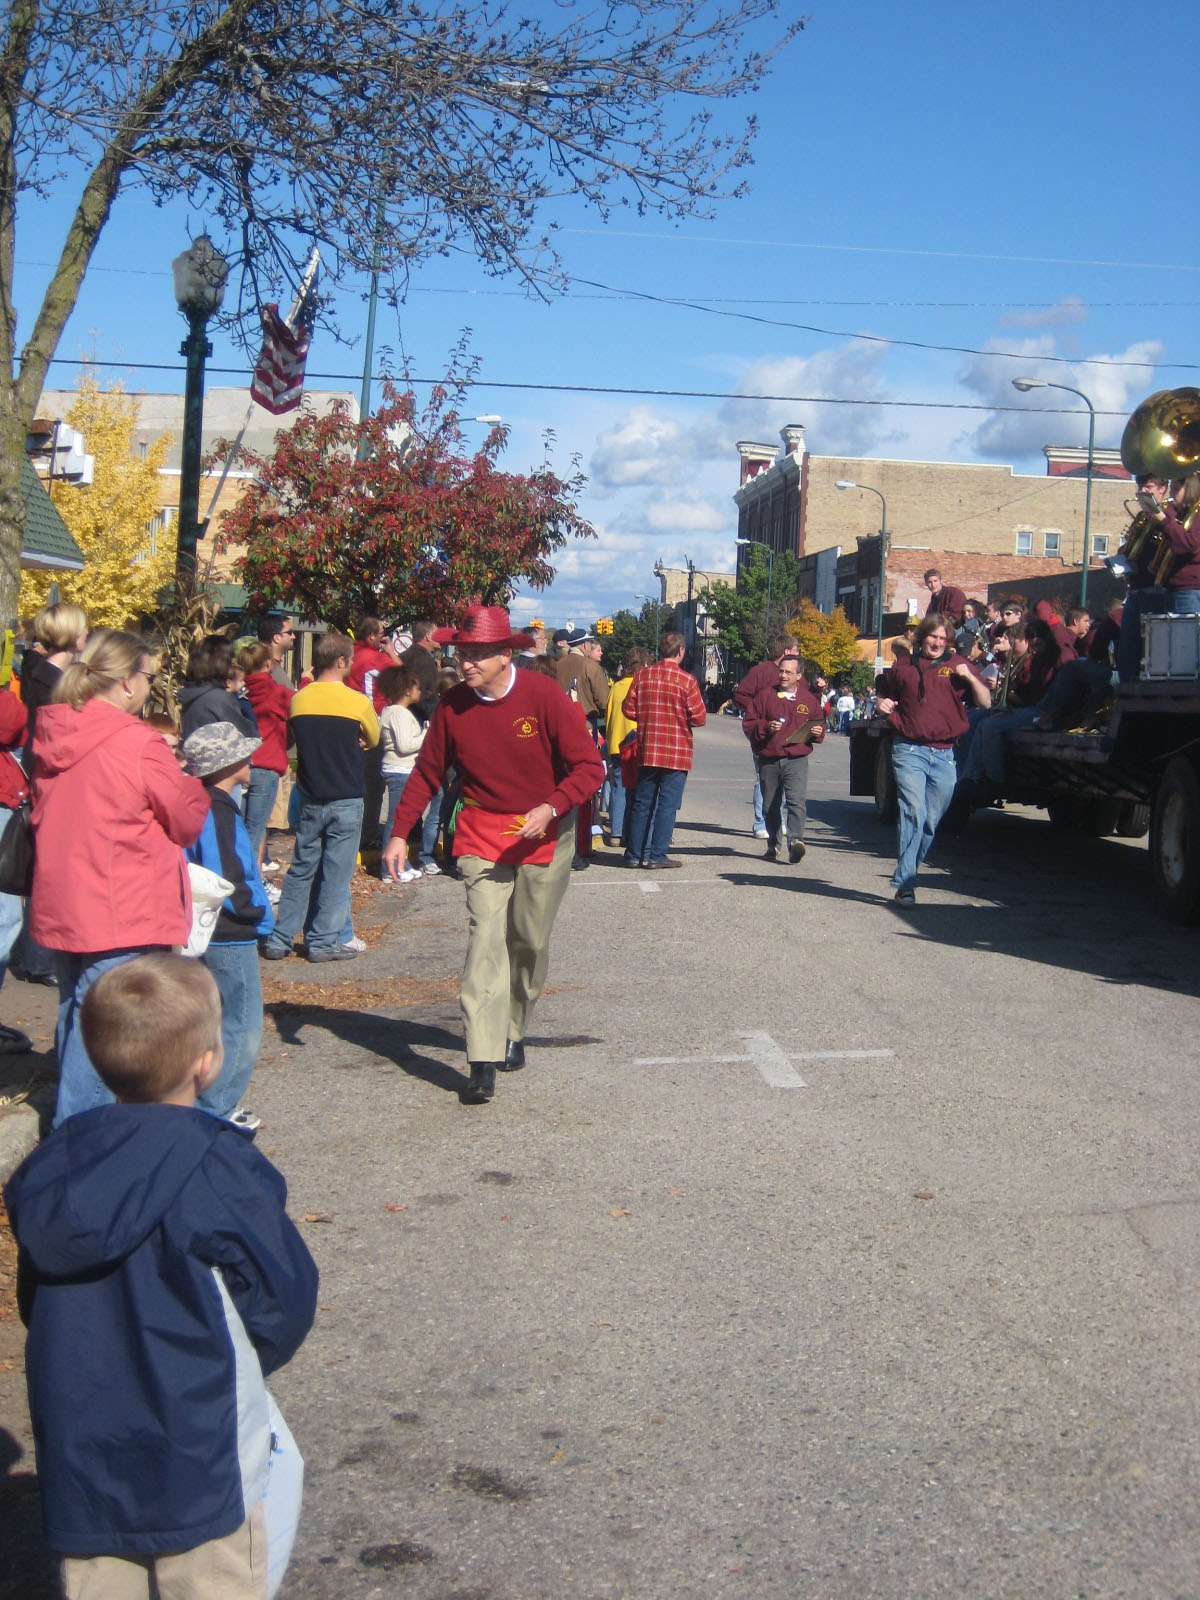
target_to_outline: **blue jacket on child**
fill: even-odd
[[[290,1360],[311,1327],[316,1308],[317,1268],[285,1209],[285,1182],[243,1131],[201,1111],[176,1106],[116,1104],[71,1117],[22,1164],[4,1192],[18,1246],[18,1306],[28,1330],[26,1368],[47,1539],[54,1551],[75,1556],[157,1554],[188,1549],[230,1533],[244,1522],[265,1491],[270,1448],[264,1376]]]
[[[227,793],[214,787],[208,789],[211,807],[199,837],[186,851],[187,858],[211,870],[233,884],[233,891],[224,901],[212,934],[213,943],[253,943],[274,931],[274,916],[240,811]]]

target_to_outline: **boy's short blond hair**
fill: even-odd
[[[221,1008],[217,987],[210,973],[199,961],[168,953],[153,953],[106,971],[89,990],[82,1004],[80,1024],[86,1051],[99,1077],[121,1102],[156,1103],[178,1089],[199,1057],[220,1044]]]

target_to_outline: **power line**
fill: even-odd
[[[594,281],[579,278],[574,280],[595,289],[610,289],[617,295],[762,325],[806,332],[826,337],[841,338],[933,352],[963,354],[1014,360],[1028,364],[1033,360],[1071,366],[1095,365],[1104,367],[1155,370],[1166,368],[1183,371],[1200,370],[1198,364],[1137,361],[1112,361],[1105,358],[1080,358],[990,350],[933,343],[847,330],[832,329],[753,314],[720,309],[713,305],[638,290],[620,289]]]
[[[778,240],[740,239],[709,235],[699,236],[668,233],[647,233],[609,229],[566,228],[559,231],[568,234],[596,237],[616,237],[690,244],[719,244],[747,248],[770,248],[817,252],[821,251],[873,255],[889,255],[935,259],[982,261],[1017,264],[1056,265],[1147,271],[1200,272],[1200,265],[1111,261],[1096,259],[1050,258],[1027,255],[1007,255],[977,252],[944,251],[883,246],[862,246]]]
[[[739,402],[758,402],[997,412],[1079,416],[1078,409],[1067,406],[1033,406],[1008,403],[956,402],[816,395],[733,392],[554,383],[541,383],[477,378],[454,381],[464,388],[651,398],[680,398]],[[53,357],[51,366],[98,367],[114,370],[183,372],[180,364]],[[385,373],[373,375],[372,381],[422,385],[446,384],[445,374],[433,377],[411,375],[401,378]],[[310,387],[314,380],[352,385],[360,384],[362,373],[307,372],[306,383]],[[215,366],[210,363],[206,367],[207,374],[238,377],[249,386],[248,369]],[[1097,417],[1124,417],[1125,411],[1096,409]]]

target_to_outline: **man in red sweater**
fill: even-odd
[[[768,829],[767,861],[776,861],[782,844],[786,842],[789,864],[796,864],[806,855],[803,839],[806,820],[807,760],[815,743],[824,740],[826,730],[819,695],[801,676],[797,658],[785,656],[779,660],[775,686],[761,691],[751,702],[742,723],[743,731],[750,741],[760,767],[765,818]],[[782,816],[784,798],[787,803],[786,841]]]
[[[930,569],[923,574],[923,580],[931,595],[925,616],[941,615],[952,621],[955,629],[961,628],[967,596],[957,587],[944,585],[939,569]]]
[[[467,1105],[487,1102],[494,1093],[496,1071],[516,1070],[524,1065],[524,1035],[547,974],[550,931],[570,875],[574,838],[573,809],[589,799],[603,780],[603,764],[581,710],[549,678],[513,667],[512,652],[529,647],[529,636],[513,634],[505,607],[469,607],[461,629],[438,629],[433,638],[455,645],[465,680],[441,699],[397,809],[383,858],[384,870],[397,880],[404,865],[407,836],[452,764],[458,770],[463,804],[456,827],[454,851],[466,888],[470,931],[460,995],[471,1081],[459,1096]]]
[[[753,667],[743,676],[733,694],[733,701],[744,717],[753,699],[764,690],[773,689],[777,681],[779,663],[785,655],[798,656],[796,641],[785,632],[778,632],[768,637],[766,658]],[[751,748],[756,775],[753,792],[754,819],[753,837],[767,839],[768,832],[764,817],[763,799],[758,754]]]

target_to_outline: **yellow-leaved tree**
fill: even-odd
[[[786,631],[796,639],[802,659],[820,671],[823,676],[832,678],[861,659],[857,647],[857,630],[848,620],[840,606],[828,615],[822,613],[810,601],[803,601],[798,615],[787,624]]]
[[[45,605],[51,583],[57,582],[62,600],[81,606],[91,627],[125,628],[158,608],[160,591],[171,581],[174,568],[174,548],[170,538],[160,538],[158,552],[151,555],[151,527],[161,508],[159,472],[168,454],[170,435],[160,436],[141,458],[133,446],[138,405],[119,385],[104,390],[89,373],[80,377],[76,399],[65,421],[83,436],[85,450],[94,457],[94,480],[90,486],[52,485],[52,500],[86,559],[84,570],[78,573],[24,572],[20,592],[21,615],[29,616]]]

